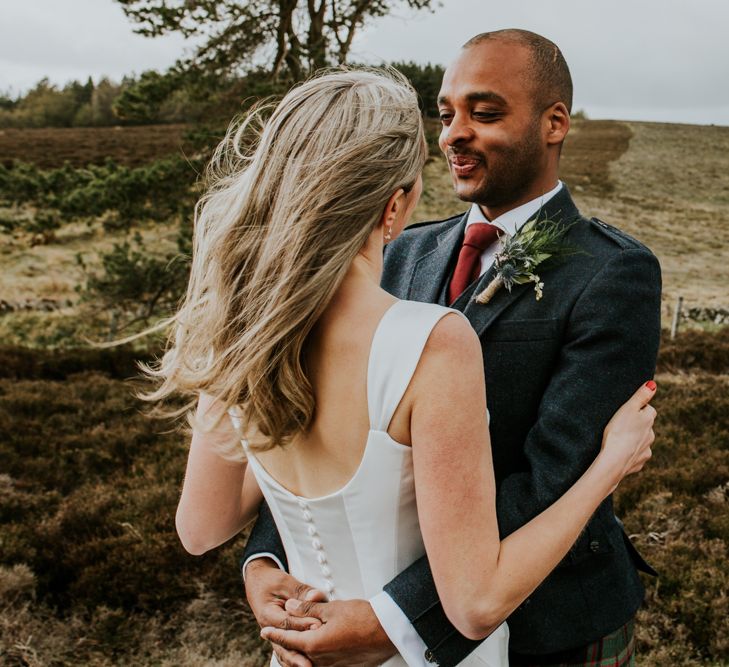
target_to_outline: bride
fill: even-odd
[[[257,113],[231,129],[216,153],[209,190],[197,207],[192,270],[185,300],[173,320],[174,330],[164,357],[146,372],[160,385],[146,397],[157,401],[178,392],[190,398],[192,434],[188,463],[175,523],[183,545],[191,554],[202,554],[234,536],[254,518],[261,500],[266,498],[284,543],[292,575],[336,599],[367,598],[426,552],[445,612],[457,629],[468,638],[488,638],[462,664],[507,665],[508,628],[504,622],[563,558],[595,510],[626,475],[639,471],[651,455],[654,383],[641,387],[618,411],[605,429],[601,452],[580,479],[550,507],[507,538],[499,540],[481,346],[462,313],[437,305],[398,300],[379,287],[384,245],[403,230],[420,196],[427,150],[415,91],[394,72],[341,70],[316,77],[288,92],[254,140],[249,135]],[[398,655],[385,664],[405,665]]]

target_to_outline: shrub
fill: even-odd
[[[93,372],[66,375],[64,381],[0,379],[0,460],[4,461],[0,484],[0,589],[4,590],[0,622],[0,654],[20,664],[32,658],[36,664],[96,664],[102,655],[109,661],[98,664],[144,664],[144,652],[158,657],[150,660],[159,664],[162,647],[180,659],[186,650],[209,658],[224,657],[223,648],[249,656],[247,664],[264,664],[259,641],[239,623],[245,617],[250,630],[250,616],[242,607],[237,562],[240,544],[232,544],[202,558],[191,557],[182,549],[174,530],[174,513],[186,457],[186,438],[164,424],[142,414],[143,405],[133,397],[130,384]],[[182,642],[178,635],[194,618],[199,620],[214,607],[216,623],[205,633],[211,643],[194,643],[192,627]],[[188,606],[194,602],[203,607],[196,612]],[[34,372],[45,367],[39,362]]]
[[[671,340],[665,331],[661,347],[659,359],[659,370],[664,372],[689,371],[704,371],[710,373],[729,373],[729,327],[722,327],[714,332],[710,332],[698,330],[687,330],[678,334],[675,340]]]
[[[20,162],[12,162],[8,165],[0,164],[0,201],[8,205],[30,204],[38,208],[56,211],[65,220],[93,218],[111,212],[105,223],[109,227],[127,229],[132,223],[147,220],[164,221],[177,215],[189,219],[197,195],[193,187],[202,163],[176,157],[161,159],[141,167],[125,167],[108,160],[104,165],[89,165],[83,169],[76,169],[67,164],[58,169],[42,170],[33,165]]]
[[[135,350],[128,346],[104,349],[41,350],[8,346],[0,348],[0,377],[15,380],[64,380],[75,374],[83,372],[93,371],[115,379],[124,379],[137,376],[136,360],[149,361],[153,358],[153,351]]]
[[[641,665],[666,665],[720,664],[729,647],[729,599],[726,595],[729,583],[729,485],[729,381],[722,375],[696,374],[672,376],[661,375],[656,403],[659,413],[653,457],[645,471],[624,481],[616,494],[616,511],[624,521],[636,546],[661,575],[657,580],[647,579],[647,600],[639,616],[638,633],[642,654]]]
[[[101,255],[102,273],[97,273],[88,269],[81,255],[77,255],[77,260],[86,272],[87,284],[77,286],[77,290],[85,301],[92,301],[103,310],[112,313],[110,337],[115,338],[120,330],[138,322],[147,323],[153,316],[170,314],[184,293],[188,281],[189,269],[189,257],[181,252],[156,255],[148,252],[141,235],[137,232],[132,239],[133,247],[127,239],[122,243],[115,243],[111,251]],[[185,240],[182,236],[179,240],[180,250],[184,248]]]
[[[152,355],[127,349],[53,352],[0,348],[0,518],[0,589],[5,603],[0,611],[0,656],[10,664],[105,665],[129,664],[264,665],[267,656],[252,617],[242,603],[237,563],[244,537],[200,559],[186,555],[175,537],[173,516],[185,461],[186,438],[142,414],[143,405],[132,396],[132,383],[121,381],[134,373],[134,358]],[[637,628],[641,666],[722,664],[729,648],[729,569],[729,379],[725,373],[687,372],[678,366],[675,374],[659,374],[657,437],[653,458],[645,471],[624,481],[616,495],[616,509],[636,545],[661,575],[657,580],[646,578],[647,598]],[[660,363],[701,365],[725,369],[726,356],[699,357],[699,350],[722,349],[725,334],[685,333],[663,349]],[[688,356],[682,342],[696,353]]]

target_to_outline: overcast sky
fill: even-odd
[[[477,32],[509,27],[526,28],[547,36],[560,46],[571,68],[575,85],[575,108],[585,110],[590,117],[701,123],[729,124],[729,0],[523,0],[444,0],[434,13],[400,10],[371,24],[359,33],[353,48],[352,59],[369,62],[409,60],[448,64],[461,44]],[[177,36],[152,39],[136,36],[118,4],[112,0],[0,0],[0,90],[18,95],[46,75],[54,84],[106,75],[118,81],[124,74],[139,73],[146,69],[165,69],[190,46]]]

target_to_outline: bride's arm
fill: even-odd
[[[244,461],[233,461],[222,458],[218,451],[219,444],[232,442],[237,435],[227,415],[226,414],[214,430],[206,433],[194,428],[191,442],[184,482],[176,516],[176,528],[184,548],[192,554],[199,555],[222,544],[240,531],[256,516],[262,495],[252,472]],[[201,394],[198,403],[196,417],[199,421],[215,419],[223,408],[212,396]]]
[[[435,582],[446,615],[461,633],[474,640],[488,635],[534,590],[566,554],[600,503],[607,497],[626,474],[638,470],[649,456],[654,412],[650,407],[642,409],[654,393],[645,387],[613,418],[612,433],[598,457],[580,479],[555,504],[500,542],[495,506],[495,484],[486,411],[481,343],[466,321],[456,315],[443,318],[433,331],[413,381],[411,429],[416,490],[420,525]]]

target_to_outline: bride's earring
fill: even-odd
[[[392,230],[392,226],[391,225],[387,227],[386,235],[385,233],[384,238],[384,242],[388,242],[392,240],[392,233],[391,235]]]

